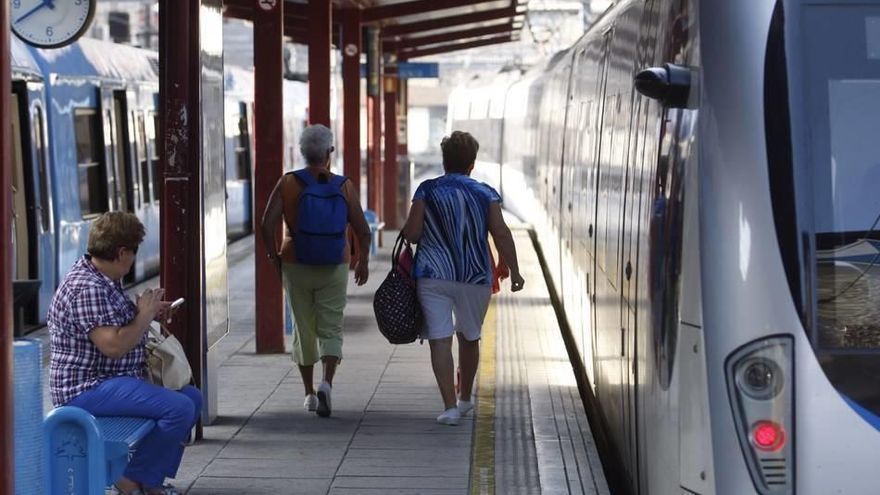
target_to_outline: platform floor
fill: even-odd
[[[514,231],[526,289],[513,295],[505,281],[503,292],[493,298],[484,330],[475,415],[455,427],[437,425],[434,420],[443,408],[430,366],[428,344],[389,345],[378,331],[372,312],[372,295],[391,266],[389,241],[371,264],[370,282],[362,288],[350,283],[345,320],[344,357],[336,376],[332,397],[333,415],[326,419],[304,411],[301,378],[289,354],[259,355],[254,353],[253,238],[248,238],[230,245],[230,332],[218,345],[221,365],[219,369],[219,418],[204,430],[204,439],[187,449],[175,485],[191,494],[444,494],[483,493],[608,494],[609,492],[536,254],[526,230]]]

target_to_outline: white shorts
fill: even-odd
[[[430,340],[440,339],[451,337],[455,331],[463,334],[466,340],[471,341],[480,340],[481,330],[491,296],[491,287],[445,280],[429,279],[418,279],[417,286],[417,293],[425,320],[425,326],[421,337]]]

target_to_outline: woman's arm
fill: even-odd
[[[423,199],[420,199],[413,201],[409,214],[403,229],[404,238],[411,243],[416,244],[419,242],[423,231],[424,219],[425,203]]]
[[[524,281],[519,272],[518,263],[515,245],[511,231],[504,221],[500,206],[498,202],[491,202],[489,208],[488,227],[500,256],[501,260],[509,267],[511,276],[511,287],[512,291],[517,291],[523,288]]]
[[[352,182],[350,180],[345,182],[345,191],[348,203],[348,219],[357,239],[359,245],[358,258],[355,268],[355,281],[357,285],[363,285],[367,281],[369,274],[368,266],[370,249],[371,233],[369,225],[365,217],[358,195]]]
[[[159,311],[169,306],[170,302],[162,301],[164,289],[146,290],[137,300],[138,312],[134,319],[125,326],[108,326],[96,327],[89,332],[89,337],[101,353],[112,359],[118,359],[124,356],[140,342],[142,336]]]
[[[278,252],[276,237],[276,230],[283,213],[283,206],[281,194],[281,187],[282,177],[276,184],[271,193],[261,221],[261,233],[264,247],[270,260],[274,263],[276,267],[280,272],[280,259]]]

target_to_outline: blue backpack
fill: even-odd
[[[297,227],[294,235],[295,255],[297,263],[309,265],[327,265],[343,263],[346,243],[346,230],[348,222],[348,203],[341,189],[347,178],[343,176],[331,176],[327,182],[318,182],[306,168],[294,172],[297,178],[307,186],[300,194],[297,217]]]

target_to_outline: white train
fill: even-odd
[[[572,47],[525,74],[506,74],[458,89],[450,98],[449,128],[471,131],[482,145],[475,176],[501,189],[505,207],[534,225],[585,371],[585,380],[598,405],[600,429],[619,472],[613,482],[623,492],[647,494],[880,494],[880,285],[880,113],[880,0],[619,0]]]

